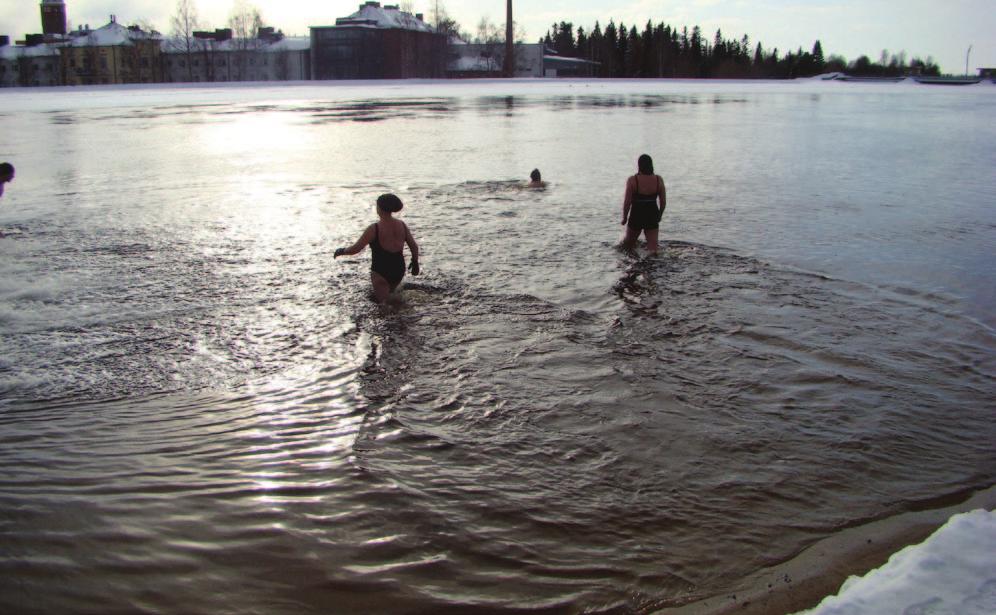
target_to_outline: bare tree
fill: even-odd
[[[166,43],[169,50],[182,53],[187,75],[187,81],[193,81],[192,61],[194,54],[201,49],[200,41],[194,37],[194,32],[200,28],[196,7],[193,0],[177,0],[175,12],[171,18],[171,31]]]
[[[233,60],[236,68],[235,79],[242,80],[246,79],[247,67],[255,58],[255,53],[261,45],[261,41],[258,35],[264,23],[259,9],[245,0],[235,0],[228,24],[232,31]]]
[[[481,45],[482,49],[480,55],[487,62],[487,72],[491,73],[497,70],[500,65],[501,56],[503,55],[500,50],[504,43],[498,28],[487,16],[482,17],[477,27],[477,32],[474,42]]]
[[[399,7],[400,11],[405,12],[411,14],[415,14],[415,2],[412,0],[403,0],[399,2]]]

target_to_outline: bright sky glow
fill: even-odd
[[[515,19],[525,29],[527,42],[536,42],[555,22],[568,21],[588,29],[598,20],[603,27],[611,19],[642,30],[648,19],[678,27],[699,25],[709,41],[720,28],[726,39],[748,35],[752,44],[760,41],[766,49],[777,47],[782,53],[800,48],[809,51],[818,38],[826,54],[841,54],[850,61],[864,54],[877,61],[883,48],[893,53],[905,50],[908,58],[931,56],[945,73],[964,73],[968,46],[972,45],[968,71],[974,74],[977,67],[996,67],[996,13],[992,0],[906,0],[898,4],[895,0],[515,0]],[[149,23],[166,34],[176,3],[169,0],[66,0],[71,25],[103,26],[114,13],[122,24]],[[308,0],[255,0],[266,22],[290,35],[308,35],[308,26],[333,24],[335,19],[356,12],[360,0],[329,0],[319,3]],[[26,33],[40,32],[40,0],[0,0],[0,33],[19,41]],[[499,0],[441,0],[439,4],[467,31],[473,34],[483,16],[496,23],[504,23],[506,3]],[[234,0],[194,0],[205,28],[225,27]],[[435,0],[413,0],[414,11],[431,15]]]

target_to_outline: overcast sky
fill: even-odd
[[[825,54],[841,54],[850,61],[864,54],[877,61],[882,50],[907,51],[907,58],[932,56],[944,72],[964,73],[968,45],[972,45],[969,72],[981,66],[996,67],[996,0],[514,0],[515,20],[525,29],[527,42],[536,42],[554,22],[567,21],[588,30],[598,20],[603,28],[610,19],[643,29],[648,19],[678,27],[699,25],[709,41],[719,28],[727,39],[748,35],[752,45],[760,41],[767,50],[776,47],[782,52],[799,49],[811,50],[814,41],[820,39]],[[125,25],[135,22],[150,23],[167,34],[175,0],[66,0],[71,26],[89,24],[92,28],[106,24],[112,13]],[[359,0],[249,0],[261,11],[265,22],[290,35],[308,35],[308,26],[333,24],[335,19],[357,11]],[[20,41],[26,33],[40,31],[40,0],[0,0],[0,32]],[[504,23],[506,3],[496,0],[441,0],[439,4],[467,31],[473,33],[482,17]],[[234,0],[193,0],[205,28],[224,27],[232,10]],[[414,0],[415,11],[431,14],[435,0]]]

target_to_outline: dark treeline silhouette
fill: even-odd
[[[883,50],[881,62],[875,64],[865,55],[849,65],[843,57],[834,55],[826,59],[819,39],[815,42],[811,51],[798,50],[780,55],[778,48],[766,50],[760,42],[753,46],[746,34],[740,39],[725,39],[719,29],[711,42],[703,37],[699,27],[677,29],[663,23],[655,25],[648,21],[642,32],[610,20],[603,32],[598,22],[589,32],[578,26],[576,34],[572,22],[555,23],[540,41],[563,56],[580,58],[599,62],[594,74],[599,77],[756,78],[788,78],[813,76],[825,73],[840,72],[864,76],[889,76],[909,74],[938,75],[940,69],[928,58],[927,62],[916,58],[906,65],[905,53],[891,56]]]

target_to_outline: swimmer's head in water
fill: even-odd
[[[541,179],[541,175],[539,169],[535,169],[530,173],[530,177],[531,181],[540,181]]]
[[[395,213],[399,211],[403,208],[403,204],[400,198],[393,194],[387,193],[388,194],[383,194],[377,198],[377,207],[386,212]]]
[[[642,154],[638,159],[638,167],[639,173],[651,175],[654,174],[654,170],[652,158],[646,154]]]
[[[0,181],[8,181],[12,179],[15,174],[15,169],[10,163],[4,162],[0,164]]]

